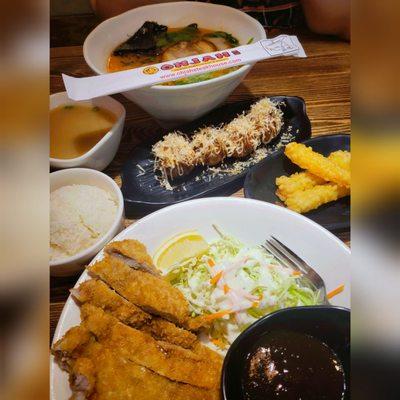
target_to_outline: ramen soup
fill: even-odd
[[[200,28],[194,23],[184,27],[176,28],[172,28],[152,22],[147,21],[142,26],[134,35],[115,49],[109,58],[107,66],[108,72],[113,72],[145,66],[173,60],[184,57],[217,51],[239,46],[239,41],[232,34],[222,31],[218,31]],[[210,72],[166,83],[163,85],[179,85],[193,83],[211,79],[232,72],[240,67],[234,67],[222,70]]]
[[[83,105],[62,105],[50,111],[50,157],[60,159],[70,159],[78,157],[86,153],[100,141],[112,127],[115,123],[117,119],[115,115],[109,111],[103,108]]]

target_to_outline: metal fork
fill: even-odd
[[[271,238],[266,240],[265,244],[261,246],[268,252],[272,254],[277,260],[287,267],[299,272],[302,274],[301,279],[303,279],[310,284],[320,293],[320,298],[323,304],[329,304],[326,294],[326,289],[324,281],[318,273],[308,264],[302,259],[279,240],[272,235]]]

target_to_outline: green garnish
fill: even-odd
[[[251,37],[246,44],[250,44],[254,41],[254,37]]]
[[[226,32],[222,31],[216,31],[204,35],[204,37],[218,38],[222,38],[230,44],[235,47],[239,45],[239,40],[232,35]]]
[[[156,40],[156,46],[159,47],[169,46],[177,43],[183,41],[191,41],[196,38],[199,34],[198,24],[191,24],[178,31],[170,32],[165,32],[158,36]]]

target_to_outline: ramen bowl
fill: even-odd
[[[86,38],[83,49],[85,61],[96,74],[107,74],[107,60],[114,49],[137,31],[145,21],[152,21],[171,27],[180,27],[195,23],[201,28],[225,31],[230,33],[238,39],[241,44],[246,44],[249,40],[256,41],[266,38],[265,30],[257,20],[238,10],[227,6],[204,3],[185,1],[151,5],[141,7],[131,10],[105,21],[96,27]],[[196,119],[214,108],[226,99],[229,94],[235,89],[250,71],[254,64],[247,64],[232,72],[210,80],[185,85],[169,86],[158,85],[124,92],[123,95],[134,102],[151,115],[166,125],[178,124]]]

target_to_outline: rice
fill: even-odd
[[[60,188],[52,192],[50,196],[50,260],[54,261],[74,255],[88,248],[97,242],[100,238],[106,234],[114,222],[117,211],[117,202],[110,193],[95,186],[85,185],[68,185]]]

